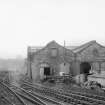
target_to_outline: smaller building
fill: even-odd
[[[73,50],[73,51],[76,55],[76,61],[79,63],[80,67],[79,66],[80,70],[80,74],[82,72],[85,72],[89,70],[96,71],[99,73],[102,71],[105,71],[105,47],[101,45],[95,41],[91,41],[87,43],[80,46]]]
[[[41,49],[36,51],[35,53],[33,50],[34,49],[28,48],[28,73],[31,78],[35,80],[39,80],[43,79],[47,76],[53,76],[62,75],[62,73],[68,74],[72,74],[71,73],[74,75],[73,73],[76,73],[72,71],[72,64],[75,59],[74,58],[75,55],[71,50],[67,49],[64,47],[60,45],[54,41],[51,42],[46,45],[46,46]]]

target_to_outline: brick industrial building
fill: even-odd
[[[44,78],[46,76],[62,75],[62,73],[69,74],[73,76],[77,76],[77,75],[89,73],[90,71],[94,71],[95,72],[100,73],[105,70],[105,47],[101,45],[95,41],[91,41],[87,43],[77,47],[73,49],[71,49],[71,47],[62,46],[55,42],[56,41],[52,41],[49,43],[44,47],[28,47],[27,60],[27,72],[28,76],[29,76],[34,80],[40,80]]]

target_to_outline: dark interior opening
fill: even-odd
[[[80,65],[80,73],[83,74],[89,74],[90,70],[91,70],[91,66],[90,63],[86,62],[82,62]]]
[[[44,67],[44,75],[48,76],[51,75],[50,71],[50,67]]]

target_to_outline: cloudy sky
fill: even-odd
[[[49,41],[54,40],[58,42],[59,44],[63,45],[64,40],[66,41],[66,45],[79,45],[91,40],[97,40],[100,44],[105,45],[105,0],[0,0],[0,58],[14,57],[18,55],[26,56],[27,48],[28,45],[37,46],[41,46],[46,45]]]

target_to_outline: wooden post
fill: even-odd
[[[94,68],[93,67],[93,62],[91,62],[91,71],[92,73]]]

